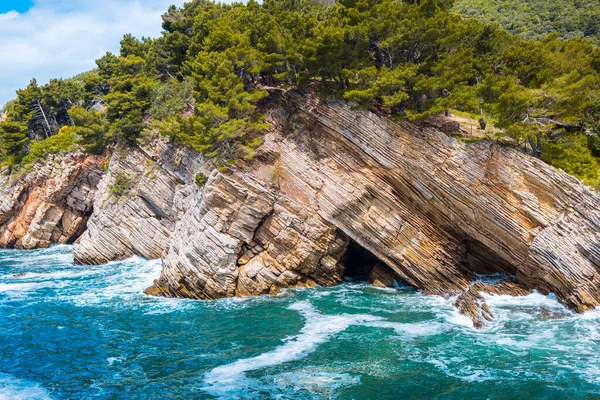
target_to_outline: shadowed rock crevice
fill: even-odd
[[[354,241],[351,240],[342,259],[342,262],[344,266],[344,278],[348,278],[355,281],[367,281],[374,267],[381,262],[377,257],[367,250],[362,247]]]
[[[491,249],[481,242],[469,238],[463,241],[465,248],[467,270],[473,273],[483,275],[489,275],[499,273],[514,276],[517,272],[516,266],[512,264],[496,253]]]

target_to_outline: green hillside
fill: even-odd
[[[600,1],[594,0],[457,0],[454,9],[463,15],[476,18],[485,23],[498,23],[512,33],[526,39],[532,39],[536,40],[551,32],[557,32],[561,38],[589,37],[600,44]]]

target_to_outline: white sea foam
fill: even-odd
[[[118,299],[127,301],[139,297],[146,288],[152,285],[153,281],[159,277],[161,269],[161,265],[160,260],[155,260],[149,261],[139,257],[133,257],[123,261],[109,263],[105,267],[106,272],[103,277],[104,281],[102,287],[91,287],[83,293],[75,296],[74,300],[77,305],[84,305],[104,303],[111,300]]]
[[[242,359],[216,368],[206,373],[204,379],[205,385],[204,390],[213,395],[220,396],[227,396],[239,391],[240,387],[250,384],[245,376],[246,372],[257,370],[282,364],[303,358],[314,351],[319,345],[328,341],[331,336],[343,331],[350,326],[380,320],[381,318],[369,315],[355,314],[325,315],[318,313],[308,301],[301,301],[290,306],[289,309],[297,311],[305,318],[306,323],[297,336],[288,339],[284,344],[273,350],[252,358]]]
[[[485,369],[480,369],[469,366],[461,365],[460,368],[455,368],[456,362],[453,362],[441,359],[428,359],[427,362],[434,365],[448,376],[456,378],[466,382],[482,382],[494,379],[493,374],[489,371]]]
[[[4,276],[2,277],[5,278],[23,281],[44,281],[57,280],[72,279],[92,275],[98,273],[97,268],[91,267],[71,267],[68,269],[50,272],[28,272],[21,274],[16,274]]]
[[[399,335],[406,337],[410,337],[431,336],[442,333],[449,329],[443,324],[435,322],[403,323],[384,321],[365,322],[364,326],[392,329]]]
[[[458,326],[467,328],[474,329],[473,322],[471,318],[467,316],[460,313],[457,309],[453,307],[446,315],[446,321],[451,324]]]
[[[535,292],[526,296],[517,296],[490,294],[482,292],[481,294],[485,301],[491,309],[494,316],[492,323],[484,326],[483,331],[491,331],[496,332],[500,330],[507,321],[528,320],[532,321],[543,315],[550,315],[554,318],[569,318],[576,315],[560,304],[554,294],[545,295]],[[468,316],[463,315],[452,305],[455,301],[456,297],[446,300],[446,312],[442,312],[445,316],[446,321],[454,325],[469,328],[476,332],[480,332],[483,330],[474,328],[472,321]],[[589,318],[595,318],[591,314]]]
[[[317,394],[321,396],[333,396],[338,389],[345,387],[360,385],[361,381],[360,376],[345,373],[341,373],[322,371],[322,368],[311,368],[282,373],[272,378],[280,390],[290,389],[294,391],[301,390],[305,390],[313,394]]]
[[[0,250],[0,258],[5,262],[11,261],[18,264],[31,265],[44,265],[48,264],[51,265],[59,263],[66,265],[71,265],[73,258],[71,251],[71,246],[67,245],[57,245],[46,249],[42,249],[23,251],[8,249]]]
[[[545,295],[535,292],[526,296],[519,296],[501,295],[482,293],[482,296],[490,306],[497,307],[515,306],[528,308],[539,307],[544,307],[546,308],[566,310],[557,300],[554,294]]]
[[[107,361],[109,366],[113,366],[115,363],[116,362],[122,362],[126,359],[123,357],[110,357],[106,359],[108,360]]]
[[[53,282],[23,282],[21,283],[0,283],[0,293],[8,293],[12,295],[18,294],[25,294],[29,292],[48,287],[55,286]]]
[[[26,380],[20,379],[8,374],[0,373],[0,400],[50,400],[51,398],[48,392],[38,384]]]

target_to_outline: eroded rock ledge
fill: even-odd
[[[596,307],[600,301],[599,198],[574,178],[516,150],[489,143],[463,144],[433,128],[418,127],[406,122],[396,123],[341,101],[321,100],[307,94],[289,93],[279,96],[273,93],[265,107],[271,127],[254,161],[225,173],[211,172],[200,155],[174,147],[160,139],[135,151],[117,151],[111,159],[109,171],[99,186],[89,228],[74,247],[75,258],[81,263],[96,263],[136,255],[163,259],[163,273],[147,293],[172,297],[214,298],[278,293],[282,288],[335,284],[344,278],[348,243],[353,243],[373,255],[377,261],[371,272],[371,280],[387,286],[402,281],[424,292],[456,298],[456,307],[482,325],[489,319],[478,291],[522,294],[534,289],[544,293],[553,292],[564,305],[579,312]],[[476,274],[504,273],[515,277],[510,286],[493,289],[470,285]],[[111,185],[119,172],[129,174],[133,183],[129,195],[111,200]],[[208,174],[208,182],[199,189],[194,183],[195,173]]]

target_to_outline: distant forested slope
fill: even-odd
[[[600,0],[457,0],[455,4],[455,10],[466,16],[474,17],[485,23],[496,22],[512,33],[526,39],[538,39],[551,32],[557,32],[561,38],[590,37],[600,44]]]

